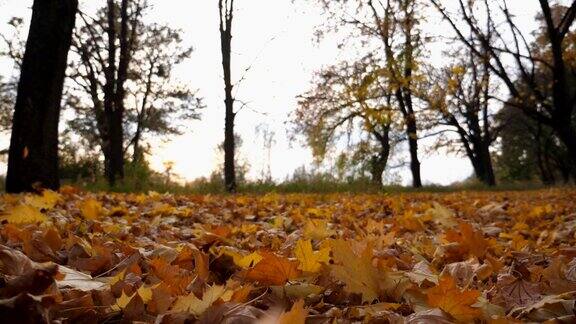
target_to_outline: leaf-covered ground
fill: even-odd
[[[147,195],[97,194],[84,193],[65,187],[60,193],[46,191],[41,195],[3,196],[1,200],[0,251],[0,317],[5,323],[46,322],[115,322],[138,321],[164,323],[194,322],[211,323],[304,323],[365,322],[418,323],[540,321],[555,319],[576,322],[576,191],[564,189],[528,192],[368,195],[177,196],[152,193]]]

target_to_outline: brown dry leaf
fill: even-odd
[[[147,304],[147,310],[152,314],[158,315],[167,312],[175,299],[172,295],[171,289],[166,284],[162,283],[160,285],[152,289],[152,298]]]
[[[539,284],[527,281],[522,278],[518,278],[509,274],[503,274],[498,277],[497,287],[499,292],[499,296],[503,299],[507,309],[525,306],[538,302],[542,297],[540,286]]]
[[[426,283],[434,285],[437,285],[439,280],[439,276],[433,273],[432,269],[431,269],[429,264],[425,261],[421,261],[415,265],[411,271],[406,273],[406,275],[411,281],[415,283],[419,286],[421,286]]]
[[[186,289],[190,283],[195,279],[195,275],[187,271],[176,266],[170,264],[162,258],[155,258],[150,261],[151,271],[154,275],[168,285],[172,290],[174,294],[180,295],[185,293]]]
[[[202,315],[196,324],[211,324],[215,323],[226,324],[250,324],[257,323],[259,318],[264,317],[264,312],[252,306],[233,303],[225,303],[225,304],[214,306]]]

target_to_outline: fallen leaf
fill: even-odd
[[[481,293],[476,290],[462,290],[457,287],[454,279],[448,276],[444,276],[440,280],[438,285],[427,290],[426,292],[428,304],[432,307],[437,307],[449,314],[459,321],[467,322],[479,317],[481,314],[480,310],[472,307],[476,302]]]
[[[95,220],[99,219],[102,213],[103,208],[99,201],[95,200],[96,199],[88,198],[90,199],[85,199],[82,203],[80,207],[80,210],[83,217],[88,220]]]
[[[42,213],[36,208],[31,206],[25,205],[19,205],[7,211],[8,212],[0,219],[5,220],[12,224],[22,224],[33,223],[44,222],[48,220],[47,216]]]
[[[245,277],[249,280],[261,282],[261,284],[276,285],[282,285],[290,280],[298,277],[300,273],[298,269],[298,262],[290,260],[286,258],[275,255],[277,254],[266,252],[261,253],[263,259],[252,268],[248,270]]]
[[[311,241],[309,240],[299,240],[296,244],[294,250],[294,254],[300,263],[297,269],[307,272],[317,272],[321,269],[322,263],[327,264],[330,258],[330,248],[323,248],[318,251],[313,251]]]
[[[335,264],[331,266],[333,276],[337,279],[345,283],[347,292],[362,294],[362,298],[363,302],[371,302],[379,297],[380,289],[380,284],[384,276],[372,264],[372,252],[370,246],[366,247],[360,256],[356,255],[353,251],[348,241],[340,240],[330,240]]]
[[[295,302],[292,307],[290,311],[282,313],[279,318],[278,323],[281,324],[305,324],[306,319],[308,312],[304,307],[304,300],[300,300]]]
[[[188,312],[192,313],[197,316],[203,313],[215,302],[219,299],[223,297],[228,292],[231,298],[230,292],[223,286],[214,285],[208,288],[204,293],[200,300],[193,292],[186,296],[182,296],[177,298],[172,308],[172,311],[177,312]]]
[[[303,234],[306,239],[319,240],[329,237],[334,234],[334,231],[329,228],[329,222],[323,219],[308,219],[304,225],[303,230]]]

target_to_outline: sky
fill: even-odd
[[[346,47],[339,49],[336,37],[328,37],[318,44],[314,37],[314,31],[323,21],[320,8],[311,1],[275,0],[236,0],[237,11],[234,20],[232,69],[234,80],[244,79],[236,89],[236,98],[248,103],[247,107],[238,114],[236,120],[236,132],[244,139],[239,156],[251,165],[250,177],[255,179],[267,165],[267,153],[256,129],[263,127],[275,131],[275,143],[272,149],[270,163],[273,179],[283,180],[297,168],[305,165],[310,170],[313,160],[311,151],[303,145],[303,140],[291,141],[288,132],[290,127],[287,123],[290,114],[297,106],[297,96],[308,90],[314,72],[352,54]],[[146,20],[166,24],[182,30],[184,43],[194,47],[192,58],[174,69],[179,80],[197,88],[206,105],[201,120],[188,122],[185,126],[185,134],[154,142],[152,155],[149,159],[153,168],[162,171],[166,162],[174,162],[174,171],[184,182],[210,175],[222,159],[216,148],[223,141],[224,113],[224,97],[218,25],[218,9],[216,0],[151,0],[153,7]],[[424,182],[445,185],[466,179],[472,174],[472,167],[466,158],[441,151],[432,150],[433,138],[421,141],[422,175]],[[28,22],[31,12],[31,0],[0,0],[0,32],[6,31],[6,22],[13,16],[21,16]],[[510,9],[517,14],[521,25],[531,24],[538,4],[537,0],[512,0]],[[427,28],[442,34],[451,32],[447,26],[432,20]],[[412,182],[408,167],[396,170],[404,185]],[[431,48],[429,60],[440,60],[440,48]],[[0,61],[0,75],[9,75],[11,67]],[[9,135],[0,135],[0,145],[7,146]],[[93,5],[97,0],[84,0],[81,5]],[[5,166],[1,166],[0,173],[5,172]]]

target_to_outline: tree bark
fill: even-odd
[[[496,182],[494,170],[492,161],[489,149],[489,144],[482,142],[478,148],[476,153],[478,162],[481,167],[477,175],[478,179],[482,182],[488,186],[496,186]]]
[[[418,141],[417,128],[416,121],[412,113],[411,116],[407,118],[406,123],[406,128],[408,139],[409,149],[411,162],[410,163],[410,167],[413,178],[413,188],[422,188],[421,171],[421,164],[418,157]]]
[[[549,42],[539,46],[550,46],[552,60],[546,63],[550,69],[552,93],[550,97],[541,91],[539,82],[534,81],[534,72],[528,73],[528,69],[523,63],[523,52],[517,45],[511,54],[515,57],[517,69],[509,70],[503,63],[501,52],[496,50],[490,42],[490,35],[482,32],[475,20],[465,10],[471,6],[472,2],[458,1],[461,12],[461,17],[480,41],[483,50],[478,50],[473,43],[465,38],[462,30],[444,7],[440,6],[440,1],[431,0],[432,4],[451,25],[461,42],[477,56],[486,58],[486,63],[489,67],[504,83],[518,104],[513,106],[518,108],[530,118],[547,125],[553,128],[569,152],[573,171],[576,167],[576,128],[573,124],[573,113],[576,108],[576,93],[568,80],[568,71],[564,56],[564,44],[567,35],[576,18],[576,1],[573,1],[558,24],[548,0],[539,0],[542,16],[545,22],[546,34]],[[500,7],[513,32],[516,40],[525,38],[513,22],[511,13],[504,7]],[[519,81],[528,86],[529,94],[523,93],[517,86],[518,82],[513,81],[519,70],[521,71]],[[528,95],[534,96],[537,104],[525,99]],[[545,107],[541,112],[534,108],[539,106]],[[541,63],[531,60],[530,64],[537,65]],[[499,34],[500,40],[505,40]],[[527,45],[526,50],[530,51]]]
[[[14,193],[34,190],[37,185],[54,190],[59,189],[58,164],[58,129],[64,80],[68,54],[78,6],[78,0],[34,0],[31,24],[22,65],[14,114],[6,183],[6,191]]]
[[[571,169],[574,174],[576,174],[576,131],[573,126],[566,122],[564,122],[559,126],[554,128],[556,131],[559,137],[566,147],[571,160]]]
[[[115,187],[117,180],[124,179],[124,166],[125,162],[124,151],[124,131],[123,127],[125,106],[124,102],[126,95],[125,83],[128,79],[128,74],[131,57],[131,53],[136,36],[137,20],[140,14],[141,6],[137,6],[132,21],[128,12],[129,0],[122,0],[120,6],[120,21],[118,29],[115,0],[108,0],[108,24],[107,28],[108,44],[108,57],[105,75],[106,81],[104,88],[104,125],[102,135],[103,148],[105,160],[105,175],[110,186]],[[115,42],[119,40],[119,48]],[[117,60],[118,50],[120,55]]]
[[[234,4],[234,0],[219,0],[220,28],[221,47],[225,89],[225,128],[224,151],[224,178],[226,190],[231,193],[235,192],[237,189],[235,163],[235,149],[234,126],[235,121],[234,102],[235,101],[232,95],[233,86],[231,80],[231,55],[232,33],[232,28]]]
[[[372,183],[379,188],[383,188],[383,175],[387,165],[391,149],[389,138],[389,129],[383,134],[375,134],[381,145],[379,154],[372,157],[371,163],[371,167]]]

